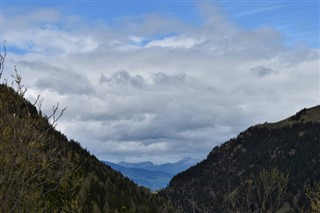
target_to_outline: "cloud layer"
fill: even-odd
[[[125,160],[130,161],[151,160],[157,162],[173,161],[189,156],[200,159],[205,157],[214,146],[218,145],[254,124],[282,119],[305,107],[310,107],[320,103],[319,88],[319,50],[300,45],[286,45],[282,34],[274,29],[266,27],[250,30],[243,29],[230,22],[220,13],[218,8],[211,6],[203,9],[204,23],[198,26],[191,25],[173,17],[168,18],[157,14],[150,14],[139,17],[121,17],[110,24],[99,21],[84,20],[80,17],[64,15],[54,9],[41,9],[22,13],[5,13],[4,17],[3,36],[7,41],[9,52],[6,67],[6,75],[9,80],[10,68],[16,65],[26,84],[30,88],[27,94],[29,99],[34,99],[39,92],[44,98],[43,110],[49,113],[52,106],[58,102],[69,107],[58,126],[68,137],[77,140],[101,159],[115,161]]]

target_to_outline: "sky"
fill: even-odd
[[[186,157],[203,160],[213,148],[234,137],[251,126],[259,123],[280,121],[302,109],[320,104],[320,32],[320,1],[168,1],[134,1],[67,1],[59,0],[53,1],[1,0],[1,47],[6,43],[7,54],[2,82],[12,83],[11,75],[15,65],[27,90],[26,96],[32,103],[39,93],[43,99],[41,111],[49,115],[56,104],[67,108],[56,128],[69,138],[75,140],[100,159],[114,162],[125,161],[132,162],[151,161],[155,163],[174,162]]]

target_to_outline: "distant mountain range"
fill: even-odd
[[[115,163],[105,161],[102,162],[113,168],[113,169],[118,171],[140,185],[149,188],[154,191],[166,187],[173,176],[189,168],[197,163],[198,161],[189,157],[187,157],[175,163],[155,164],[149,161],[142,162],[138,163],[130,163],[122,161],[123,162]]]

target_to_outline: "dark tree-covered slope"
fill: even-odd
[[[209,154],[207,159],[174,177],[167,188],[161,192],[162,196],[169,198],[173,204],[181,208],[185,212],[275,212],[279,213],[288,212],[320,212],[320,105],[312,108],[302,110],[293,116],[277,123],[268,123],[254,126],[241,133],[234,139],[230,140],[219,147],[215,147]]]
[[[102,163],[94,156],[85,150],[76,142],[68,139],[62,134],[56,131],[48,120],[54,119],[54,116],[49,119],[38,111],[35,106],[23,98],[23,91],[15,92],[12,88],[5,85],[0,85],[0,212],[107,212],[111,213],[122,212],[139,213],[146,212],[175,212],[163,199],[155,197],[149,190],[139,187],[131,181]]]

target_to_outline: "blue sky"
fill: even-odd
[[[269,26],[274,28],[283,33],[289,44],[299,41],[305,42],[308,45],[315,47],[319,47],[319,28],[320,13],[319,15],[320,1],[266,1],[263,3],[256,1],[252,2],[243,2],[236,5],[232,5],[224,2],[224,7],[231,19],[243,27],[251,29],[263,26]]]
[[[1,36],[6,42],[8,53],[4,78],[8,81],[15,65],[29,89],[26,95],[32,101],[40,94],[44,99],[42,111],[48,113],[57,102],[68,108],[57,127],[70,138],[75,139],[100,159],[111,161],[128,161],[135,162],[149,160],[158,163],[177,161],[185,156],[203,160],[213,147],[226,141],[248,127],[257,123],[277,121],[295,113],[305,107],[310,107],[320,103],[319,48],[319,1],[8,1],[2,0],[2,15]]]
[[[300,41],[311,47],[319,47],[319,30],[320,16],[319,14],[320,2],[315,0],[311,1],[300,1],[302,0],[290,1],[104,1],[106,0],[97,1],[10,1],[2,0],[4,14],[7,8],[17,7],[27,11],[45,7],[58,9],[62,14],[69,15],[80,16],[89,22],[102,21],[111,24],[123,17],[137,17],[152,13],[158,13],[165,16],[174,17],[193,25],[197,26],[202,25],[205,20],[202,13],[199,9],[200,5],[210,4],[207,2],[213,2],[217,5],[230,21],[245,29],[252,29],[265,26],[275,28],[281,32],[289,45]]]

